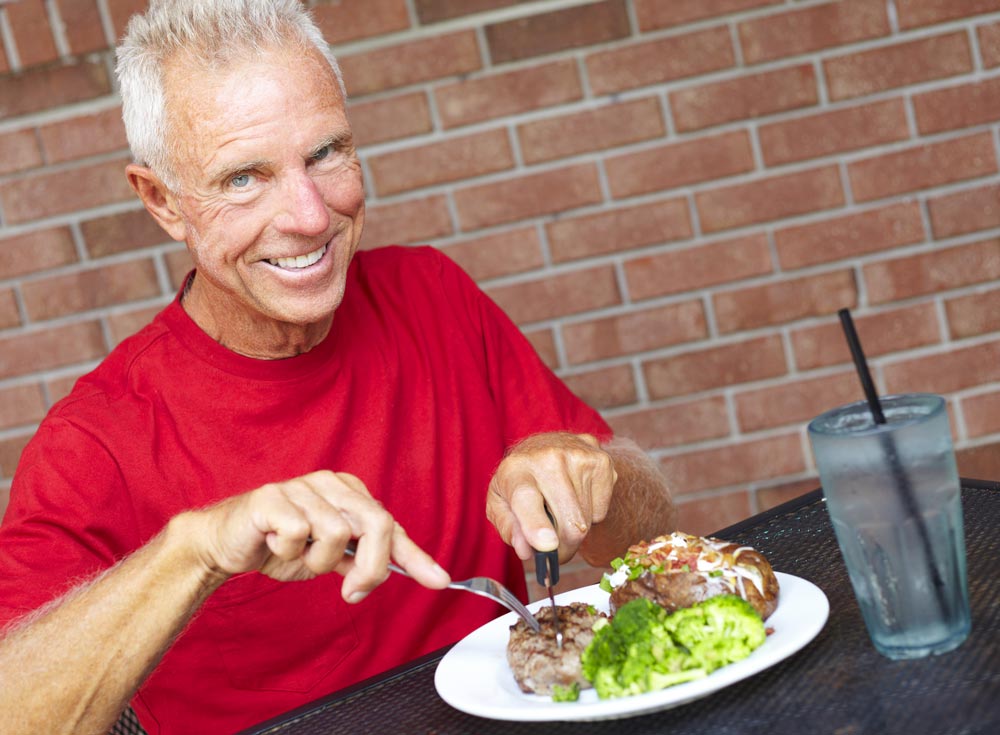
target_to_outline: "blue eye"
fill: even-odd
[[[332,145],[327,145],[315,152],[312,156],[313,161],[319,161],[324,159],[328,157],[332,151]]]
[[[251,177],[246,173],[241,174],[237,174],[230,179],[230,184],[236,188],[244,188],[249,185]]]

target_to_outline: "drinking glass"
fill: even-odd
[[[886,423],[875,424],[868,402],[858,402],[828,411],[809,423],[808,430],[831,520],[864,621],[876,650],[891,659],[907,659],[942,653],[958,647],[967,637],[971,627],[966,574],[966,562],[960,485],[944,398],[928,394],[904,394],[880,399]]]

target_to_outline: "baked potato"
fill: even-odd
[[[630,546],[622,560],[616,560],[614,573],[605,576],[606,586],[610,587],[610,605],[613,612],[636,597],[646,597],[671,612],[722,594],[736,594],[749,602],[765,620],[778,606],[779,585],[771,566],[765,557],[754,549],[714,538],[698,537],[676,532]]]

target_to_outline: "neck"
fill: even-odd
[[[228,304],[220,304],[218,300],[207,298],[196,277],[192,276],[185,285],[181,298],[182,308],[203,331],[223,346],[238,354],[256,359],[269,360],[283,359],[296,356],[309,351],[325,339],[332,324],[332,315],[325,322],[302,325],[275,320],[259,314],[248,314],[245,310],[233,308]]]

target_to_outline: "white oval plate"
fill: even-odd
[[[435,673],[435,686],[440,696],[452,707],[470,714],[493,719],[516,721],[562,721],[616,719],[670,708],[701,698],[770,667],[801,649],[821,631],[828,617],[829,605],[825,594],[811,582],[788,574],[776,573],[780,587],[779,606],[765,624],[775,632],[747,658],[721,668],[704,678],[632,697],[600,700],[593,689],[584,690],[576,702],[553,702],[550,697],[521,693],[505,659],[510,627],[516,620],[515,613],[509,613],[490,622],[470,634],[448,651],[439,663]],[[556,603],[586,602],[607,613],[609,596],[597,584],[556,595]],[[549,604],[546,599],[528,605],[532,611]]]

